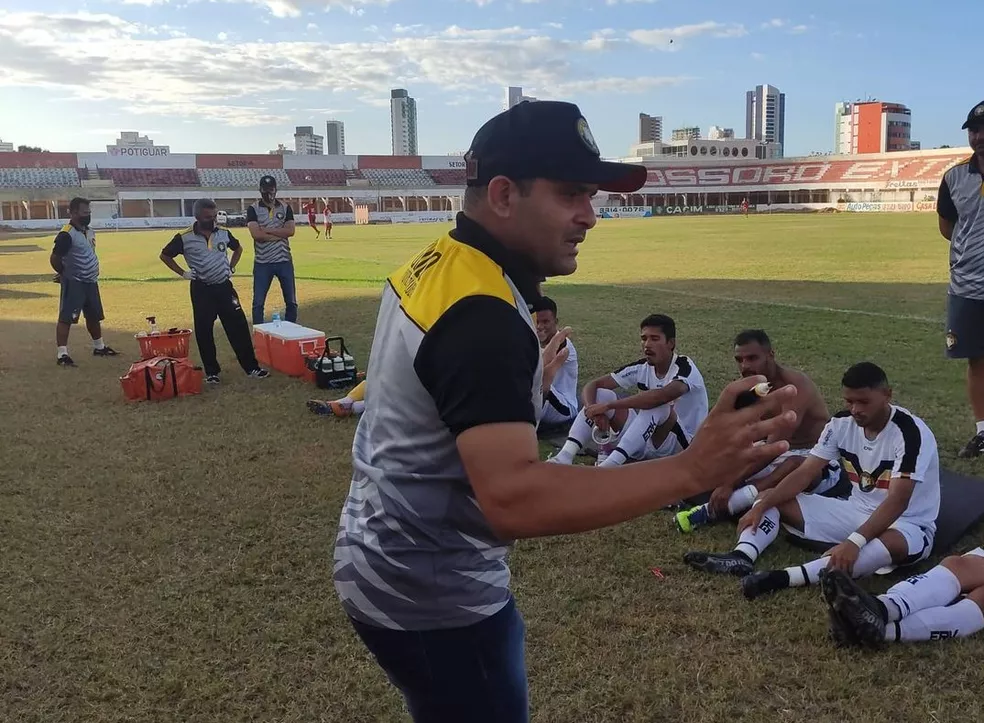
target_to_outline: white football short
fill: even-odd
[[[841,474],[841,466],[839,460],[833,460],[826,465],[816,486],[808,491],[812,494],[821,494],[835,487],[839,482]],[[746,482],[752,484],[770,475],[787,459],[795,457],[806,457],[810,455],[811,449],[791,449],[780,455],[762,470],[749,477]]]
[[[799,494],[796,499],[802,514],[804,525],[803,533],[790,526],[784,525],[790,533],[808,540],[826,543],[838,544],[844,541],[870,518],[870,513],[859,508],[849,500],[819,496],[815,494]],[[909,519],[898,519],[889,527],[901,533],[908,545],[909,558],[904,564],[911,564],[926,559],[931,553],[935,535],[935,523],[922,523]]]

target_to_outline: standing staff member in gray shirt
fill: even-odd
[[[969,158],[949,169],[944,175],[939,190],[937,204],[940,232],[950,243],[950,282],[947,300],[947,321],[946,348],[948,358],[968,359],[967,392],[976,421],[976,433],[958,453],[961,458],[979,457],[984,451],[984,176],[984,101],[971,109],[962,128],[967,130],[969,143],[975,152]]]
[[[177,274],[191,282],[190,288],[196,339],[208,384],[218,384],[221,369],[217,359],[213,328],[216,317],[220,320],[240,364],[250,378],[264,378],[270,373],[259,367],[254,351],[248,323],[230,279],[243,252],[239,242],[227,229],[218,227],[215,222],[217,211],[216,204],[210,199],[200,199],[195,202],[193,210],[196,220],[193,226],[175,235],[160,254],[161,261]],[[173,258],[183,254],[189,266],[188,272],[181,268]],[[231,263],[226,253],[229,249],[233,251]]]
[[[298,307],[296,293],[294,268],[288,239],[295,234],[295,223],[292,208],[276,199],[277,186],[275,177],[267,175],[260,179],[261,200],[251,205],[247,211],[247,226],[255,243],[255,256],[253,272],[253,293],[252,314],[253,324],[264,323],[264,308],[266,297],[275,276],[279,281],[285,304],[285,321],[296,322]]]
[[[57,365],[62,366],[77,366],[69,355],[67,345],[71,327],[84,314],[87,328],[93,340],[93,356],[117,356],[117,352],[105,344],[102,338],[101,321],[105,318],[98,286],[99,263],[95,250],[95,234],[89,226],[91,220],[90,203],[87,199],[76,197],[69,202],[70,223],[64,226],[56,236],[49,262],[57,274],[56,279],[61,285],[59,316],[56,329],[57,353]]]
[[[468,187],[454,228],[415,255],[386,279],[366,376],[366,405],[353,441],[353,476],[335,542],[334,584],[341,603],[359,637],[404,696],[416,723],[526,723],[528,716],[524,623],[511,592],[507,553],[512,540],[600,529],[653,512],[665,505],[741,479],[788,449],[787,441],[753,445],[795,421],[795,412],[778,413],[796,392],[790,387],[776,390],[756,405],[735,411],[737,395],[765,378],[746,378],[727,387],[686,450],[670,458],[610,468],[548,464],[540,461],[535,428],[542,414],[543,393],[565,355],[557,350],[568,334],[559,332],[542,353],[531,311],[540,300],[539,280],[574,273],[579,245],[597,221],[591,200],[599,190],[632,193],[645,184],[647,171],[643,166],[604,162],[578,106],[567,102],[524,102],[493,118],[478,131],[466,156]]]

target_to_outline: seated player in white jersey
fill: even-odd
[[[578,357],[573,343],[569,338],[564,341],[562,348],[568,349],[568,355],[566,360],[558,371],[544,399],[542,416],[539,424],[550,425],[559,425],[572,423],[578,410],[577,384],[578,380]],[[541,348],[545,348],[558,331],[557,302],[546,296],[542,296],[534,308],[536,319],[537,334],[540,342]]]
[[[919,417],[892,403],[892,392],[884,371],[872,362],[862,362],[849,368],[842,377],[842,393],[847,409],[835,415],[827,424],[809,457],[773,489],[764,493],[738,522],[739,540],[732,553],[687,552],[683,561],[701,571],[740,575],[743,594],[750,599],[772,591],[818,583],[820,572],[827,568],[844,570],[856,578],[870,575],[885,567],[913,564],[927,558],[932,549],[940,500],[938,443],[930,429]],[[780,570],[754,572],[755,561],[778,536],[780,521],[790,533],[811,541],[836,545],[823,556],[808,563]],[[852,493],[847,500],[803,493],[824,466],[839,457],[852,483]]]
[[[960,556],[949,556],[929,571],[897,583],[884,594],[876,597],[868,593],[840,570],[826,570],[821,573],[820,582],[822,594],[828,606],[829,628],[832,639],[839,647],[854,646],[877,647],[886,642],[939,641],[971,636],[984,628],[984,547],[978,547]]]
[[[640,323],[640,335],[644,358],[586,384],[582,391],[583,408],[576,417],[563,448],[548,461],[570,465],[579,451],[592,444],[598,445],[598,466],[617,466],[630,461],[668,457],[685,449],[708,413],[708,398],[702,375],[690,358],[676,354],[676,323],[668,316],[654,313]],[[635,394],[621,398],[614,392],[617,388],[635,390]]]
[[[759,375],[766,377],[771,388],[777,389],[791,384],[797,388],[797,394],[782,411],[793,409],[797,414],[796,427],[767,441],[789,440],[789,450],[736,486],[725,485],[715,489],[707,503],[678,512],[675,517],[678,529],[682,532],[690,532],[696,527],[742,514],[748,510],[761,493],[774,487],[805,460],[815,445],[830,416],[827,406],[818,388],[806,373],[777,362],[774,348],[767,333],[759,328],[740,331],[734,341],[734,358],[742,378]],[[833,460],[816,475],[807,491],[816,494],[828,492],[838,484],[842,470],[839,460]]]

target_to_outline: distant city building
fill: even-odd
[[[121,131],[120,136],[113,145],[107,145],[107,152],[114,155],[141,156],[166,156],[170,154],[169,146],[158,146],[146,135],[141,135],[135,131]]]
[[[638,142],[641,143],[662,141],[662,130],[663,118],[660,116],[651,116],[645,113],[639,113],[639,129]]]
[[[769,143],[777,143],[784,147],[785,101],[785,94],[780,92],[778,88],[767,84],[758,86],[753,90],[746,92],[746,138]]]
[[[651,142],[635,144],[629,147],[629,157],[649,160],[679,158],[698,159],[702,160],[723,158],[754,159],[772,159],[782,157],[782,149],[778,143],[766,143],[748,139],[684,139],[665,143]]]
[[[314,133],[314,126],[297,126],[295,130],[294,138],[295,142],[295,153],[298,155],[324,155],[324,136]]]
[[[503,110],[507,110],[524,101],[536,101],[537,98],[523,94],[523,88],[520,86],[509,86],[505,88],[504,105]]]
[[[842,102],[835,104],[835,153],[844,155],[903,151],[914,150],[911,138],[911,110],[902,104],[877,101],[859,101],[854,103]]]
[[[735,134],[734,129],[730,128],[725,128],[718,126],[710,126],[708,137],[711,140],[718,140],[735,139]]]
[[[334,156],[345,155],[345,145],[344,122],[336,120],[330,120],[326,121],[325,152],[326,155]]]
[[[0,152],[14,152],[14,147],[12,142],[5,142],[0,139]]]
[[[288,148],[283,144],[278,144],[278,148],[274,150],[270,150],[268,153],[271,155],[293,155],[295,151]]]
[[[692,140],[697,140],[701,138],[701,133],[699,127],[684,127],[673,130],[671,136],[671,141],[676,142]]]
[[[408,91],[404,89],[392,89],[390,102],[391,118],[392,156],[412,156],[417,155],[418,142],[417,129],[417,112],[415,99],[409,96]]]

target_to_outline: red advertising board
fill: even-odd
[[[7,168],[78,168],[78,159],[76,153],[52,153],[48,152],[32,153],[6,152],[8,153],[0,153],[0,167]]]
[[[234,168],[255,168],[268,169],[283,168],[283,156],[278,154],[196,154],[196,168],[215,168],[219,169]]]

